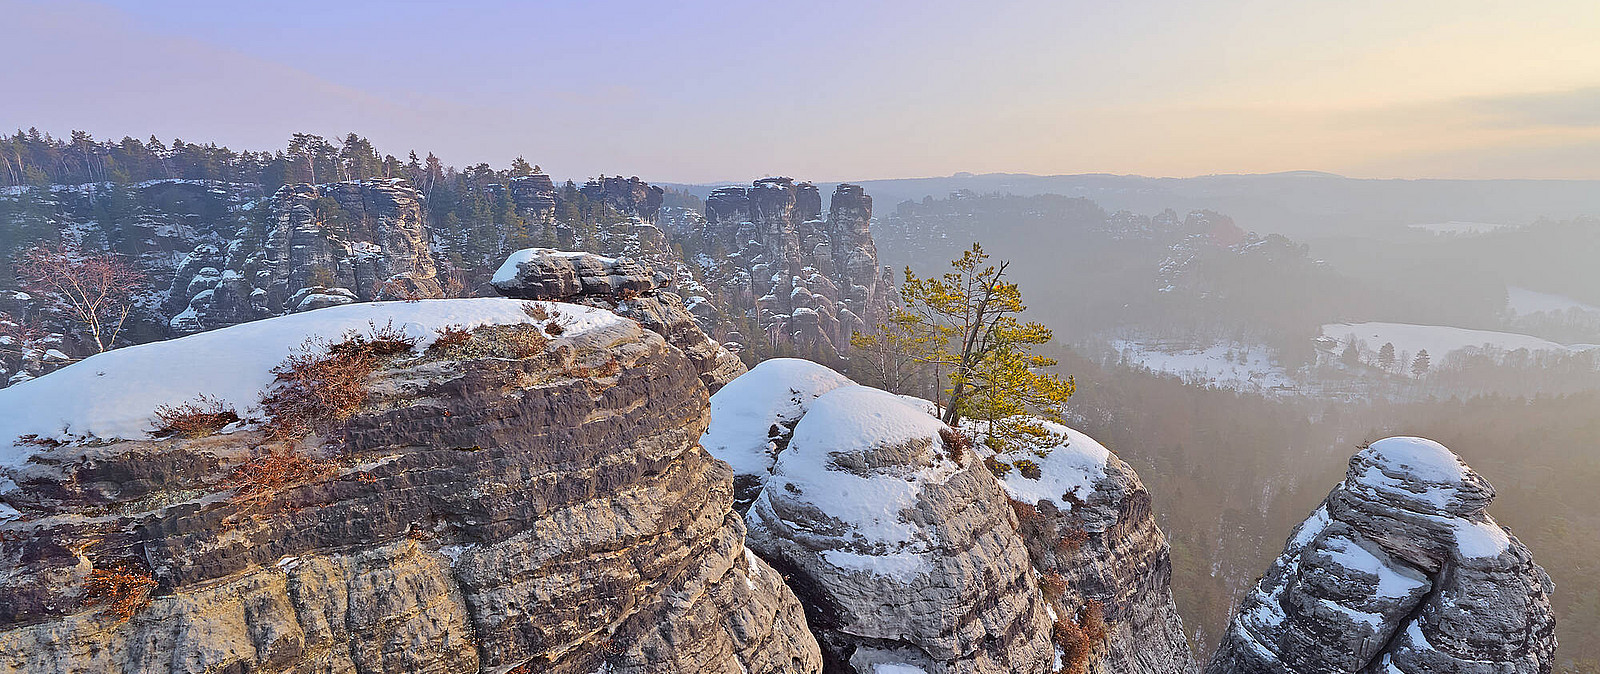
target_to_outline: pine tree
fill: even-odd
[[[1074,389],[1074,380],[1043,372],[1057,361],[1033,353],[1033,348],[1048,343],[1054,336],[1043,324],[1021,322],[1016,317],[1025,310],[1018,285],[1005,279],[1009,262],[987,265],[988,256],[977,243],[951,264],[954,270],[940,277],[919,278],[907,267],[902,292],[906,305],[890,320],[896,327],[882,326],[880,335],[900,330],[914,337],[900,346],[913,350],[915,360],[930,365],[948,381],[949,387],[942,392],[943,421],[955,427],[965,418],[982,422],[986,443],[999,452],[1008,452],[1032,445],[1042,445],[1052,435],[1037,419],[1061,422],[1062,407]]]
[[[1357,340],[1352,337],[1347,341],[1347,345],[1341,355],[1341,361],[1345,366],[1353,368],[1360,364],[1360,351],[1357,345]]]
[[[1378,366],[1386,371],[1392,369],[1396,362],[1396,357],[1395,348],[1392,342],[1386,342],[1380,349],[1377,360]]]
[[[1414,376],[1420,377],[1427,373],[1431,367],[1431,362],[1430,357],[1426,349],[1420,349],[1411,363],[1411,371]]]

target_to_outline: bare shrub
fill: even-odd
[[[1053,631],[1053,639],[1063,652],[1063,665],[1057,674],[1085,674],[1088,670],[1094,646],[1108,637],[1109,631],[1103,615],[1103,606],[1099,601],[1090,600],[1085,605],[1078,620],[1066,617],[1056,620]]]
[[[472,337],[472,332],[463,326],[455,325],[450,325],[437,330],[437,335],[434,342],[427,349],[427,355],[439,355],[460,348],[469,342]]]
[[[1069,556],[1077,552],[1088,538],[1087,532],[1077,528],[1069,528],[1064,531],[1058,540],[1056,546],[1056,551],[1058,555]]]
[[[280,452],[269,451],[254,457],[235,468],[224,482],[225,486],[235,490],[232,502],[242,504],[254,504],[266,501],[275,492],[282,487],[324,474],[329,470],[328,464],[314,459],[296,451],[288,450]]]
[[[420,342],[419,338],[411,336],[402,329],[394,327],[391,319],[383,326],[379,326],[369,320],[369,331],[364,334],[353,331],[346,332],[341,341],[327,346],[329,353],[363,352],[379,358],[410,354]]]
[[[110,569],[93,569],[85,585],[85,603],[89,605],[105,605],[106,613],[122,624],[150,603],[150,594],[158,583],[148,572],[127,567],[117,567]]]
[[[1008,499],[1011,506],[1016,515],[1021,526],[1025,528],[1035,528],[1042,524],[1043,516],[1039,514],[1035,506],[1026,502],[1015,499]]]
[[[372,324],[368,334],[348,332],[340,342],[325,345],[317,340],[309,340],[273,370],[275,384],[262,398],[261,407],[267,418],[266,429],[270,437],[282,439],[299,436],[348,419],[358,412],[368,393],[367,378],[388,359],[412,352],[419,340],[392,326],[392,322],[382,327]]]
[[[946,427],[940,429],[939,434],[944,448],[949,459],[958,464],[962,462],[966,454],[972,447],[972,441],[970,437],[955,429]]]
[[[1067,581],[1061,574],[1052,571],[1044,574],[1040,579],[1039,584],[1041,590],[1047,599],[1053,601],[1060,598],[1064,594],[1067,587]]]
[[[523,306],[523,310],[526,315],[539,321],[545,321],[550,319],[550,314],[543,304],[536,302],[525,302]]]
[[[156,408],[153,435],[157,437],[176,436],[186,438],[198,438],[212,435],[227,425],[241,421],[233,405],[212,396],[202,394],[197,399],[174,406],[162,405]]]

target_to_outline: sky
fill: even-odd
[[[636,0],[520,2],[117,0],[107,2],[0,0],[0,39],[9,58],[0,70],[0,130],[34,127],[61,136],[76,128],[104,138],[159,136],[247,149],[282,148],[291,132],[366,135],[385,153],[432,152],[457,167],[482,161],[501,167],[520,154],[558,177],[633,174],[655,182],[743,181],[767,174],[830,181],[1002,172],[1045,174],[1107,173],[1167,176],[1318,170],[1358,177],[1600,179],[1600,2],[1589,0],[1250,0],[721,2]]]

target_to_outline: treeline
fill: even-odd
[[[407,181],[423,195],[425,211],[431,225],[451,242],[448,249],[458,267],[469,268],[495,263],[494,257],[508,247],[531,245],[572,245],[593,240],[599,223],[626,218],[570,180],[558,186],[556,221],[568,225],[559,231],[532,226],[518,211],[506,186],[515,178],[543,173],[540,167],[519,156],[502,170],[481,162],[460,169],[446,165],[433,153],[408,152],[404,159],[380,152],[369,140],[353,132],[338,140],[307,133],[294,133],[281,151],[238,151],[214,144],[188,143],[176,138],[169,144],[153,136],[147,139],[97,140],[84,131],[72,131],[68,138],[58,138],[33,128],[0,138],[0,186],[46,188],[52,185],[111,184],[95,202],[137,204],[138,197],[121,188],[143,182],[175,179],[222,182],[251,189],[263,198],[287,184],[399,178]],[[47,212],[51,205],[17,202],[4,210]],[[119,223],[119,213],[110,213],[98,222]]]

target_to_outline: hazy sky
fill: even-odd
[[[157,136],[250,149],[281,148],[294,130],[337,136],[354,129],[391,154],[430,149],[455,166],[484,161],[501,167],[519,153],[558,176],[633,173],[654,181],[705,181],[782,174],[820,180],[946,175],[954,172],[1129,173],[1164,176],[1312,169],[1366,177],[1600,178],[1600,3],[1593,0],[1492,1],[1460,0],[1221,0],[801,2],[590,1],[532,2],[157,1],[51,2],[0,0],[0,129],[86,130],[98,137]]]

